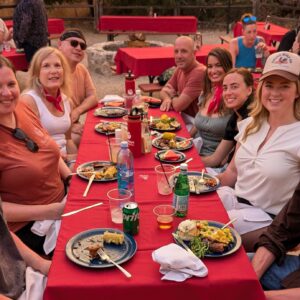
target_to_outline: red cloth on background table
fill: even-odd
[[[4,51],[0,54],[10,60],[14,66],[16,70],[25,71],[28,69],[28,63],[26,59],[25,54],[24,52],[20,53],[17,53],[15,48],[11,48],[11,51],[8,52],[3,50]]]
[[[151,257],[152,251],[173,241],[171,233],[182,219],[175,218],[174,227],[169,230],[159,230],[152,209],[160,203],[171,203],[172,195],[164,196],[158,195],[154,167],[158,163],[152,155],[158,150],[153,148],[152,154],[148,154],[134,160],[136,200],[139,204],[140,212],[140,232],[135,237],[138,249],[134,257],[123,265],[132,275],[132,279],[127,279],[117,268],[96,269],[89,269],[78,266],[66,258],[65,247],[69,239],[80,232],[94,228],[113,228],[122,229],[121,225],[113,224],[111,220],[108,200],[106,194],[109,189],[117,187],[116,181],[108,183],[93,183],[87,197],[83,199],[82,194],[87,184],[86,180],[81,179],[76,176],[72,179],[65,210],[67,212],[102,201],[103,205],[63,218],[60,232],[49,275],[44,297],[45,300],[98,298],[105,299],[119,299],[126,298],[134,300],[142,299],[151,300],[155,297],[159,299],[175,299],[192,298],[204,300],[218,299],[227,300],[237,299],[254,300],[265,299],[262,290],[249,261],[243,249],[239,249],[236,253],[227,257],[215,259],[203,259],[209,270],[208,276],[204,278],[193,278],[181,283],[169,281],[161,281],[162,276],[159,272],[159,265],[153,262]],[[105,135],[95,135],[94,126],[101,118],[94,117],[89,111],[84,131],[83,138],[78,154],[77,165],[95,159],[108,160],[108,149]],[[228,216],[216,193],[216,192],[190,196],[188,218],[216,220],[224,223],[228,221]],[[188,157],[194,157],[193,161],[189,163],[189,170],[201,170],[203,164],[194,148],[185,152]],[[163,114],[157,109],[149,109],[149,116]],[[182,118],[176,112],[170,112],[169,115],[175,116],[179,122],[183,124]],[[184,136],[188,136],[187,129],[183,128],[177,133]],[[147,180],[143,179],[140,175],[148,175]]]
[[[267,45],[271,45],[272,41],[279,42],[280,42],[283,36],[289,29],[285,28],[281,26],[270,23],[270,29],[268,30],[264,30],[265,22],[256,22],[257,26],[257,34],[265,39]],[[242,24],[241,22],[237,22],[234,27],[233,29],[234,37],[237,37],[242,35]]]
[[[144,16],[100,16],[98,23],[98,27],[100,31],[124,31],[161,32],[178,34],[183,33],[196,33],[197,29],[197,18],[193,16],[160,16],[156,17]]]

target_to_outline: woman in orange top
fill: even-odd
[[[13,67],[8,60],[0,56],[0,138],[1,142],[0,147],[0,195],[3,201],[3,211],[10,230],[16,233],[24,243],[34,250],[39,253],[43,253],[43,247],[44,237],[39,237],[33,234],[30,229],[35,220],[55,220],[60,218],[64,208],[64,204],[62,203],[65,193],[63,180],[69,177],[70,171],[61,158],[59,150],[56,144],[41,125],[39,120],[26,104],[19,102],[20,92]]]

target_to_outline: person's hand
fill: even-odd
[[[261,50],[265,52],[266,51],[268,51],[268,49],[267,45],[263,42],[259,42],[256,46],[256,47],[261,49]]]
[[[79,134],[80,136],[83,132],[83,128],[82,124],[78,123],[74,123],[76,124],[73,124],[72,129],[72,133]]]
[[[49,208],[49,215],[47,219],[53,220],[57,220],[61,219],[61,216],[64,210],[65,205],[65,201],[62,201],[60,202],[48,204]]]
[[[300,43],[296,41],[293,43],[292,50],[292,52],[296,54],[298,54],[300,51]]]
[[[163,111],[169,111],[172,107],[172,101],[169,97],[168,99],[163,100],[162,105],[161,103],[160,110]]]
[[[71,115],[71,119],[72,123],[74,123],[78,121],[80,117],[81,114],[79,110],[77,109],[79,108],[76,108],[72,110]]]

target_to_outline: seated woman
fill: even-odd
[[[20,92],[13,67],[8,60],[0,56],[0,171],[0,195],[3,201],[3,211],[10,230],[14,232],[25,244],[38,253],[44,253],[43,246],[45,238],[36,235],[31,232],[31,228],[35,220],[56,220],[60,219],[65,205],[62,201],[65,195],[64,183],[63,181],[69,178],[70,171],[61,158],[59,150],[56,144],[46,131],[41,125],[39,120],[29,107],[25,104],[19,101]]]
[[[35,299],[39,296],[39,299],[42,299],[44,286],[46,282],[43,275],[47,275],[51,264],[51,261],[44,259],[40,256],[31,250],[14,234],[9,232],[3,214],[1,204],[1,197],[0,200],[0,234],[1,238],[0,249],[1,254],[0,271],[0,300],[16,299],[23,293],[26,288],[26,284],[25,282],[30,273],[34,272],[36,277],[42,280],[36,280],[30,283],[35,286],[35,292],[37,289],[40,293],[40,295],[36,294]],[[26,267],[30,267],[34,270],[26,270]],[[31,292],[27,290],[27,294]],[[29,294],[28,296],[34,296]],[[6,276],[8,274],[11,276]]]
[[[300,86],[300,57],[290,52],[278,52],[268,57],[257,91],[258,98],[254,102],[249,117],[238,124],[239,133],[236,137],[237,143],[235,155],[224,173],[218,175],[223,186],[235,187],[235,191],[228,188],[220,188],[219,194],[230,218],[236,218],[235,227],[242,236],[243,242],[247,251],[252,251],[253,246],[261,232],[271,223],[272,219],[282,208],[292,196],[299,181],[300,169]]]
[[[230,53],[226,49],[220,48],[214,48],[208,54],[206,63],[207,67],[205,74],[203,93],[199,96],[199,110],[195,118],[194,126],[190,132],[191,136],[193,137],[199,134],[202,139],[203,143],[200,151],[200,155],[203,156],[211,155],[216,149],[223,137],[226,125],[230,116],[230,111],[224,105],[222,98],[222,83],[225,73],[232,68],[232,62]]]
[[[69,76],[70,76],[68,64],[62,53],[57,49],[50,47],[44,47],[37,51],[32,60],[29,71],[29,81],[28,88],[21,96],[21,101],[27,104],[41,121],[43,126],[58,145],[62,156],[69,166],[75,161],[77,149],[71,137],[71,104],[67,95],[70,95]]]
[[[256,48],[261,49],[264,58],[267,58],[270,54],[263,38],[257,36],[256,17],[246,12],[241,18],[242,27],[242,31],[243,35],[232,39],[229,44],[229,49],[232,56],[233,66],[235,67],[256,68]]]
[[[242,120],[248,117],[248,106],[253,101],[254,95],[254,90],[253,88],[254,82],[252,74],[246,68],[234,68],[227,72],[223,80],[223,97],[226,107],[234,111],[227,124],[223,138],[214,152],[214,153],[208,156],[201,156],[202,160],[206,167],[218,167],[223,165],[228,162],[228,157],[234,150],[236,143],[234,137],[238,134],[237,126],[237,122]]]

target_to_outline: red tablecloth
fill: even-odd
[[[280,42],[283,36],[288,30],[289,29],[270,23],[270,27],[269,31],[264,29],[265,22],[256,22],[257,26],[257,34],[265,39],[267,45],[271,45],[272,41],[279,42]],[[234,27],[233,31],[234,35],[234,37],[241,36],[242,34],[242,26],[241,22],[237,22]]]
[[[151,32],[172,33],[178,34],[183,33],[196,33],[197,29],[197,18],[193,16],[160,16],[156,17],[142,16],[101,16],[98,23],[98,27],[100,31],[141,31],[145,32],[147,31]]]
[[[175,65],[174,56],[174,47],[150,47],[148,48],[120,48],[117,53],[115,57],[115,61],[117,68],[117,73],[119,74],[124,73],[130,70],[133,72],[136,77],[143,76],[156,76],[160,75],[163,71]],[[196,56],[198,61],[204,64],[206,63],[206,58],[210,50],[216,47],[228,48],[228,44],[211,44],[209,45],[203,45],[200,51],[197,51]]]
[[[17,53],[15,48],[11,48],[11,51],[8,52],[4,51],[0,54],[10,60],[13,64],[16,70],[26,71],[28,68],[28,63],[27,61],[24,53]]]
[[[64,31],[64,20],[62,19],[54,18],[56,19],[51,18],[53,19],[48,19],[48,33],[51,34],[59,34]],[[5,23],[8,28],[12,27],[13,25],[13,21],[11,20],[6,20]]]
[[[120,271],[115,268],[93,270],[78,266],[70,261],[65,254],[65,247],[68,240],[77,233],[94,228],[105,228],[109,227],[122,229],[121,227],[112,223],[106,194],[108,190],[117,186],[116,182],[106,183],[93,183],[87,198],[83,199],[82,194],[88,182],[76,177],[72,179],[65,212],[80,208],[103,200],[103,205],[63,219],[61,228],[44,296],[44,300],[75,299],[130,299],[134,300],[173,299],[196,299],[209,300],[213,299],[232,300],[236,299],[253,300],[265,299],[262,290],[249,261],[243,249],[239,249],[235,254],[227,257],[215,259],[203,259],[209,270],[208,276],[204,278],[192,278],[180,283],[160,280],[162,276],[159,272],[159,265],[152,261],[151,254],[153,250],[172,242],[172,230],[158,230],[153,211],[153,207],[160,203],[171,203],[173,195],[165,196],[160,196],[157,191],[154,166],[158,164],[153,155],[157,150],[153,148],[152,153],[134,160],[135,172],[135,184],[136,200],[139,204],[140,210],[140,233],[134,237],[138,246],[138,250],[134,257],[123,265],[134,276],[128,280]],[[100,119],[94,116],[89,111],[79,151],[77,164],[92,160],[108,160],[108,149],[105,136],[95,133],[94,126]],[[191,194],[190,198],[188,218],[215,220],[226,222],[228,217],[216,193],[211,193],[196,196]],[[185,152],[188,158],[193,156],[194,160],[189,165],[189,170],[200,170],[203,166],[195,149],[193,148]],[[149,115],[157,116],[162,113],[158,110],[151,109]],[[177,134],[183,136],[189,136],[184,127]],[[175,116],[181,123],[183,122],[179,114],[173,112],[169,114]],[[175,222],[175,227],[182,219],[178,218]],[[139,175],[147,175],[147,178]]]

